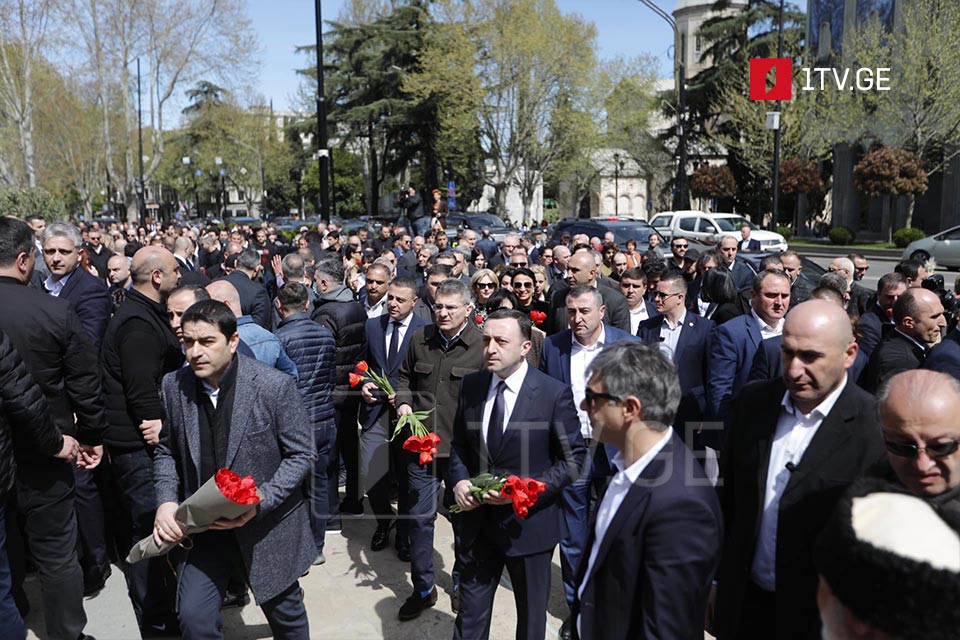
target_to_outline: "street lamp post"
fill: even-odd
[[[142,131],[142,103],[141,86],[140,61],[138,56],[137,61],[137,78],[138,100],[138,136],[139,158],[139,176],[136,188],[138,203],[139,222],[140,226],[145,226],[145,204],[144,181],[144,161]]]
[[[687,160],[686,143],[685,110],[686,91],[685,86],[685,63],[684,56],[685,52],[680,45],[680,37],[676,22],[671,15],[667,13],[650,0],[638,0],[652,10],[669,24],[673,30],[675,38],[675,54],[680,53],[675,57],[678,61],[679,86],[678,97],[678,129],[679,167],[677,177],[677,189],[678,195],[675,207],[682,210],[690,208],[686,185],[686,172]]]
[[[317,125],[318,147],[317,155],[320,185],[319,203],[321,220],[329,222],[332,214],[329,181],[331,162],[330,152],[328,148],[327,119],[327,110],[324,86],[321,0],[315,0],[315,20],[317,59]]]
[[[773,173],[773,190],[772,213],[770,224],[770,231],[776,231],[778,219],[779,207],[779,181],[780,159],[781,137],[781,128],[779,125],[779,114],[781,110],[781,101],[775,102],[775,111],[778,115],[777,120],[778,127],[775,129],[774,148]],[[780,0],[779,10],[778,39],[778,48],[777,58],[783,58],[783,33],[784,11],[784,0]],[[795,229],[794,232],[798,233],[800,229]]]
[[[619,191],[618,184],[619,180],[620,162],[620,157],[619,153],[614,153],[613,157],[614,157],[615,197],[615,215],[618,216],[620,211],[618,209],[619,205]]]

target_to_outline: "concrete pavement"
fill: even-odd
[[[451,571],[454,561],[452,528],[442,516],[437,518],[435,556],[439,595],[438,604],[413,621],[401,622],[396,618],[399,607],[412,591],[409,575],[409,564],[398,561],[392,546],[375,554],[368,549],[375,526],[372,518],[344,518],[343,534],[327,535],[325,553],[327,564],[312,569],[300,583],[304,590],[312,638],[327,640],[421,640],[427,638],[447,639],[452,637],[455,616],[450,607]],[[135,640],[139,635],[122,574],[116,565],[105,589],[84,603],[88,618],[86,632],[100,640]],[[252,640],[272,637],[259,607],[252,604],[240,609],[224,611],[224,637],[231,640]],[[505,571],[495,600],[490,638],[506,639],[515,637],[516,611],[508,577]],[[568,609],[564,600],[558,551],[554,557],[546,638],[554,639]],[[35,578],[29,578],[26,587],[33,610],[26,620],[30,639],[44,637],[39,585]]]

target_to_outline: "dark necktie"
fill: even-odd
[[[388,350],[388,362],[392,366],[398,353],[400,338],[399,330],[401,322],[391,320],[392,329],[391,333],[390,344]]]
[[[487,448],[491,455],[496,455],[499,449],[501,443],[503,432],[503,426],[505,414],[505,404],[504,391],[506,387],[505,382],[501,380],[498,384],[488,426],[487,435]]]

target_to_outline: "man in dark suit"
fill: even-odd
[[[389,401],[372,382],[368,382],[360,389],[364,401],[360,406],[360,475],[372,509],[377,519],[377,527],[371,542],[371,551],[383,550],[389,543],[389,533],[394,524],[394,513],[390,503],[391,491],[395,485],[398,489],[398,517],[396,521],[395,547],[401,560],[410,561],[409,547],[406,473],[402,463],[402,443],[399,438],[392,440],[391,426],[395,421],[395,412]],[[416,282],[412,278],[398,277],[390,283],[386,293],[386,314],[367,320],[365,331],[366,339],[360,360],[365,361],[370,369],[380,375],[385,375],[395,389],[398,383],[399,371],[414,332],[429,323],[412,312],[418,300]]]
[[[43,392],[55,424],[74,454],[79,447],[85,465],[96,466],[102,458],[101,445],[105,419],[102,390],[94,347],[69,304],[28,286],[34,269],[35,251],[33,231],[20,220],[0,217],[0,296],[4,310],[0,315],[0,330],[7,334],[31,375]],[[31,457],[30,464],[21,464],[17,475],[16,494],[20,520],[28,540],[31,558],[38,567],[46,629],[48,637],[73,638],[80,636],[87,620],[83,607],[84,578],[77,556],[78,531],[75,512],[75,475],[70,465],[58,460]],[[15,578],[14,592],[20,591],[21,575]],[[18,549],[11,553],[12,557],[24,557],[24,552]]]
[[[709,341],[707,363],[707,396],[711,417],[728,423],[732,413],[732,403],[749,377],[750,369],[760,342],[781,333],[786,312],[790,301],[790,281],[782,271],[766,271],[756,276],[751,294],[751,312],[732,319],[715,328]]]
[[[600,290],[586,285],[579,285],[567,294],[566,306],[570,328],[545,338],[541,353],[539,369],[548,375],[572,387],[574,402],[579,407],[586,390],[586,372],[590,363],[604,348],[621,341],[639,341],[636,337],[603,322],[604,312]],[[567,603],[572,606],[576,589],[575,572],[586,543],[591,487],[597,499],[601,498],[611,472],[610,459],[615,452],[596,443],[585,411],[580,409],[578,413],[581,434],[589,448],[587,462],[572,485],[564,489],[561,495],[561,505],[566,531],[560,542],[561,566]],[[568,632],[571,624],[568,620],[563,631]]]
[[[847,485],[882,456],[883,448],[874,398],[855,385],[845,372],[855,361],[857,348],[846,313],[833,302],[811,300],[793,309],[786,319],[782,344],[784,378],[749,384],[737,401],[721,463],[725,540],[718,580],[716,629],[719,640],[746,638],[820,639],[820,621],[816,607],[817,573],[811,556],[816,538]]]
[[[814,286],[810,281],[807,276],[802,273],[803,266],[801,257],[796,251],[789,250],[779,253],[779,255],[783,270],[791,281],[791,303],[795,306],[809,299],[812,290]]]
[[[875,349],[889,334],[895,327],[892,310],[896,301],[907,289],[906,278],[899,273],[890,273],[881,277],[878,283],[876,299],[860,317],[858,327],[860,335],[858,342],[861,349],[869,359]]]
[[[50,273],[45,282],[45,287],[51,295],[62,298],[70,302],[81,321],[87,334],[98,350],[111,315],[112,305],[108,290],[103,281],[99,280],[80,265],[81,233],[74,225],[64,222],[55,222],[47,226],[42,237],[44,260]]]
[[[102,242],[102,231],[99,229],[91,229],[87,235],[87,243],[86,247],[88,263],[96,269],[100,281],[106,280],[108,274],[107,263],[111,257],[115,254],[104,246]]]
[[[640,267],[625,270],[622,275],[619,284],[619,290],[627,301],[630,318],[630,334],[636,335],[641,323],[657,315],[656,305],[646,298],[647,284],[646,274]]]
[[[740,230],[741,235],[741,239],[738,243],[738,252],[759,252],[761,248],[761,244],[758,240],[751,238],[751,228],[747,225],[743,225]]]
[[[948,374],[960,380],[960,328],[955,328],[946,335],[941,342],[932,348],[924,362],[921,368]]]
[[[464,377],[480,369],[483,361],[482,333],[470,319],[473,311],[471,290],[461,280],[450,278],[439,285],[436,294],[436,324],[422,327],[414,332],[399,371],[395,402],[398,416],[418,411],[431,411],[425,426],[442,438],[432,465],[420,465],[419,454],[403,451],[403,461],[409,489],[411,573],[414,591],[400,608],[399,619],[404,621],[416,619],[426,608],[434,606],[437,600],[434,572],[434,525],[441,480],[446,486],[443,501],[445,505],[453,505],[453,494],[447,473],[453,422],[457,407],[458,390]],[[458,577],[454,569],[454,591],[458,588]],[[454,520],[454,536],[458,536],[458,524]],[[401,433],[397,439],[405,440],[409,433]]]
[[[205,286],[210,283],[210,279],[198,266],[197,262],[194,258],[194,244],[190,237],[182,236],[176,239],[174,245],[174,256],[178,263],[179,269],[181,275],[180,286],[190,285]]]
[[[702,639],[702,626],[712,579],[719,563],[722,540],[722,518],[718,499],[699,464],[670,425],[681,397],[675,367],[654,348],[622,342],[604,351],[591,364],[587,396],[582,403],[599,438],[617,448],[616,460],[617,471],[598,509],[585,552],[577,572],[577,597],[573,612],[577,637],[586,640],[632,640],[642,638]]]
[[[259,255],[252,249],[243,249],[236,258],[236,268],[223,278],[231,283],[237,290],[240,296],[243,315],[250,315],[256,323],[265,329],[270,330],[271,324],[271,312],[270,299],[265,287],[256,280],[262,269]]]
[[[183,535],[175,516],[178,504],[192,495],[220,469],[227,468],[255,479],[260,502],[235,519],[217,521],[210,530],[196,536],[178,571],[178,614],[184,637],[221,637],[220,605],[231,573],[238,567],[244,572],[275,638],[309,639],[307,616],[298,580],[317,555],[300,489],[315,458],[311,425],[293,379],[269,366],[235,353],[239,341],[235,316],[222,302],[210,300],[197,303],[182,317],[182,334],[190,365],[164,377],[161,396],[164,409],[164,434],[155,452],[154,471],[158,504],[152,535],[158,543],[179,541]]]
[[[450,477],[458,507],[461,535],[456,551],[461,573],[461,603],[454,630],[455,640],[488,638],[495,594],[504,566],[511,577],[517,609],[517,638],[542,638],[545,634],[552,554],[562,531],[562,517],[558,502],[559,495],[577,476],[586,454],[570,387],[528,366],[525,357],[531,346],[531,319],[515,310],[497,310],[484,322],[484,364],[486,371],[465,376],[460,389],[450,457]],[[471,477],[484,473],[530,476],[547,486],[525,519],[516,517],[510,498],[491,490],[479,501],[471,495]],[[523,401],[529,398],[538,398],[537,403]]]
[[[605,310],[604,322],[625,332],[630,331],[630,312],[625,298],[617,289],[598,285],[599,270],[591,251],[581,250],[571,256],[568,263],[566,283],[557,285],[551,288],[549,329],[548,333],[557,333],[567,329],[567,308],[566,303],[567,295],[571,289],[580,285],[587,285],[596,288],[602,297]]]
[[[682,439],[695,451],[702,451],[704,446],[700,439],[702,423],[707,411],[705,391],[706,357],[707,338],[715,325],[712,321],[687,312],[685,305],[686,283],[682,275],[671,274],[660,279],[655,297],[658,315],[641,324],[637,334],[643,343],[661,350],[668,359],[672,361],[678,374],[681,396],[673,425]]]
[[[718,246],[722,262],[721,265],[729,270],[733,278],[737,289],[750,285],[752,279],[754,275],[752,269],[745,264],[736,260],[739,244],[734,236],[725,236],[720,239]]]
[[[898,372],[919,368],[923,363],[929,350],[941,341],[942,331],[946,324],[943,305],[935,293],[921,287],[913,287],[906,290],[893,306],[893,315],[896,327],[874,351],[866,368],[858,383],[869,392],[874,393],[891,377]]]

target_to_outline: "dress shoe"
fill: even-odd
[[[243,607],[250,603],[250,599],[249,592],[246,590],[239,592],[232,592],[228,589],[225,594],[222,602],[221,609]]]
[[[107,580],[108,580],[112,573],[112,568],[108,565],[103,572],[96,576],[84,580],[84,597],[89,597],[93,596],[103,589]]]
[[[412,620],[420,616],[425,609],[432,607],[437,603],[438,594],[435,586],[427,597],[421,598],[419,594],[415,593],[408,598],[399,610],[399,620],[406,621]]]
[[[314,566],[324,565],[326,561],[323,552],[319,552],[315,558],[312,564]]]
[[[572,640],[572,622],[570,617],[568,617],[563,622],[558,633],[559,640]]]
[[[349,501],[345,500],[340,503],[339,512],[342,514],[363,515],[364,511],[363,501]]]
[[[460,608],[461,599],[460,586],[458,583],[454,583],[453,588],[451,592],[451,610],[456,613],[459,612]]]
[[[371,540],[371,551],[379,551],[385,549],[389,544],[389,532],[393,525],[392,521],[386,524],[378,524],[377,528]]]
[[[398,559],[404,562],[409,562],[411,559],[411,553],[409,543],[398,540],[397,541],[395,546]]]

